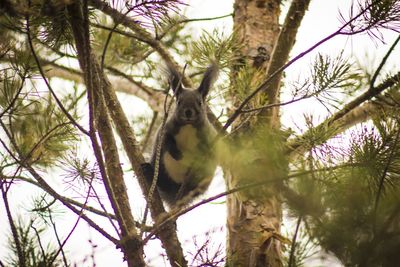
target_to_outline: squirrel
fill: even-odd
[[[157,132],[157,137],[152,150],[152,154],[150,162],[147,166],[147,179],[150,185],[152,182],[157,160],[157,146],[161,145],[161,149],[158,168],[157,188],[163,201],[171,207],[176,204],[184,205],[189,203],[197,196],[205,192],[212,180],[217,166],[215,155],[212,142],[215,140],[216,132],[207,117],[207,109],[206,98],[209,91],[218,74],[218,66],[213,62],[206,70],[203,76],[201,83],[197,89],[190,89],[184,88],[181,82],[182,76],[172,68],[168,66],[169,85],[173,92],[176,102],[174,110],[168,117],[164,126],[159,128]]]

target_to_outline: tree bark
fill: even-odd
[[[229,195],[227,199],[228,219],[228,236],[227,253],[229,266],[282,266],[280,243],[274,237],[280,231],[281,217],[281,205],[276,196],[272,195],[267,198],[256,198],[244,192],[239,192],[234,194]],[[243,47],[240,55],[243,62],[259,71],[266,73],[274,45],[277,39],[279,32],[279,28],[280,0],[264,0],[252,1],[236,0],[234,6],[234,28]],[[242,177],[250,174],[240,173],[232,171],[226,176],[228,189],[236,187],[242,180],[251,179],[254,177]],[[240,118],[232,127],[243,126]],[[248,129],[241,127],[241,132]]]

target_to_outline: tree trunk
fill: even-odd
[[[282,214],[281,204],[274,189],[268,189],[269,193],[262,197],[255,197],[247,191],[243,191],[230,195],[227,200],[228,216],[228,266],[282,266],[280,242],[275,238],[279,234]],[[234,6],[234,27],[243,46],[240,56],[243,62],[260,72],[264,80],[273,48],[279,33],[280,0],[236,0]],[[229,189],[236,187],[246,181],[257,179],[267,179],[271,177],[247,177],[257,175],[251,168],[248,172],[231,170],[227,178],[227,184]],[[232,127],[234,128],[240,126],[239,136],[245,132],[252,132],[251,126],[264,127],[267,121],[260,121],[243,126],[243,118],[239,118]],[[262,93],[252,104],[258,106],[266,103],[266,94]],[[255,166],[260,163],[255,162],[260,158],[249,159],[251,152],[247,151],[246,160]],[[235,99],[235,93],[233,93],[234,102],[238,103],[240,101]],[[261,176],[269,176],[273,174],[262,173]],[[235,69],[232,76],[236,75],[239,70]],[[255,75],[255,79],[260,79],[259,75]],[[257,190],[264,190],[263,186]]]

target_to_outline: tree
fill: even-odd
[[[341,14],[342,27],[297,55],[290,56],[299,28],[309,6],[310,0],[294,0],[290,2],[275,0],[248,1],[236,0],[234,6],[234,30],[231,36],[217,32],[205,33],[196,41],[184,28],[191,20],[177,16],[185,4],[179,0],[157,1],[18,1],[6,0],[1,2],[0,80],[1,156],[0,170],[2,197],[10,230],[10,256],[0,265],[38,266],[71,265],[64,247],[80,222],[84,221],[122,251],[128,266],[146,266],[145,248],[151,238],[158,237],[171,266],[188,266],[188,258],[178,237],[175,223],[178,217],[210,201],[227,195],[228,231],[226,260],[218,254],[205,255],[207,241],[197,252],[191,265],[207,266],[301,266],[309,251],[324,250],[332,254],[345,266],[394,266],[398,261],[400,244],[398,219],[400,215],[399,202],[399,71],[383,72],[398,43],[400,36],[395,40],[376,68],[370,72],[354,64],[342,50],[335,55],[318,54],[311,65],[309,77],[290,85],[283,74],[296,62],[335,37],[367,34],[377,42],[384,41],[382,31],[399,31],[400,0],[360,1],[352,4],[349,15]],[[166,211],[154,185],[147,183],[142,167],[146,161],[143,155],[158,125],[169,115],[165,91],[154,88],[168,88],[164,79],[160,79],[158,70],[160,59],[183,75],[182,82],[189,87],[199,79],[199,75],[212,60],[229,76],[215,91],[223,94],[221,105],[228,110],[218,118],[210,111],[209,118],[219,132],[215,144],[226,179],[227,191],[189,206],[178,206]],[[279,116],[283,107],[312,98],[328,110],[326,118],[316,126],[313,117],[306,117],[300,133],[287,129]],[[12,192],[21,183],[30,183],[42,191],[29,213],[31,220],[27,224],[12,207]],[[137,117],[132,122],[118,97],[122,93],[133,95],[147,102],[153,113],[153,118],[147,121]],[[56,223],[58,204],[75,214],[76,222],[66,237],[59,237],[60,223]],[[283,210],[297,221],[293,236],[287,236],[281,232]],[[57,246],[44,246],[42,231],[52,228]],[[140,186],[141,194],[128,195],[126,183],[133,176]],[[131,209],[131,202],[145,202],[139,216]],[[279,19],[282,2],[290,6],[280,27]],[[349,138],[348,144],[334,141],[339,135]],[[292,94],[289,100],[280,95],[289,90]],[[65,87],[59,82],[74,81]],[[37,221],[46,223],[39,228]],[[361,124],[362,128],[349,128]]]

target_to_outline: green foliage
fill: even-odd
[[[301,87],[295,86],[294,94],[298,97],[305,97],[303,98],[313,97],[320,102],[327,106],[335,106],[342,104],[346,97],[354,95],[361,87],[362,83],[362,77],[361,73],[350,60],[344,57],[343,52],[334,57],[327,55],[318,54],[311,65],[310,78],[302,83],[300,83]]]
[[[22,91],[23,81],[8,77],[5,71],[0,90],[0,105],[3,109],[4,113],[2,118],[3,126],[7,131],[11,146],[19,157],[32,164],[38,164],[44,166],[48,166],[70,148],[71,144],[77,140],[77,133],[74,128],[64,114],[58,109],[50,96],[45,97],[38,95],[36,97],[33,91],[27,93]]]
[[[354,1],[350,9],[349,18],[345,18],[345,15],[341,14],[342,22],[353,20],[341,33],[350,35],[360,33],[366,33],[374,39],[384,42],[381,31],[384,29],[389,29],[397,32],[400,28],[400,4],[398,0],[384,0],[380,1],[369,0],[365,1]],[[360,16],[356,17],[361,11],[366,11]]]
[[[0,71],[0,104],[1,110],[0,114],[4,113],[8,108],[9,110],[15,101],[15,98],[17,98],[24,84],[24,80],[20,79],[16,74],[17,73],[10,71],[12,70],[2,70],[4,71]]]
[[[253,91],[261,85],[264,80],[265,72],[261,69],[257,69],[252,67],[247,64],[243,63],[243,64],[235,70],[235,75],[231,79],[231,84],[229,90],[227,90],[227,95],[224,97],[229,98],[235,97],[235,102],[242,102],[250,94],[248,93]],[[265,103],[266,98],[266,94],[258,95],[259,103]],[[250,105],[254,103],[248,104]],[[257,106],[253,108],[257,108]]]
[[[243,186],[252,185],[259,183],[259,186],[252,186],[238,193],[244,199],[252,198],[263,199],[268,198],[273,194],[275,189],[274,185],[281,184],[286,176],[288,163],[284,153],[285,149],[285,142],[288,134],[283,131],[270,131],[272,129],[260,127],[257,131],[239,137],[237,136],[230,140],[229,151],[224,153],[226,158],[224,161],[229,164],[229,168],[239,179],[234,181],[231,187],[235,188]],[[263,190],[259,189],[264,185]]]
[[[400,152],[399,123],[394,119],[390,125],[381,120],[380,130],[364,128],[361,132],[356,133],[350,141],[350,146],[347,157],[343,159],[343,154],[337,155],[336,164],[342,164],[324,167],[318,159],[308,158],[303,167],[303,169],[314,170],[292,181],[291,185],[307,202],[306,206],[296,203],[289,203],[297,213],[305,217],[310,235],[324,248],[334,253],[347,266],[394,266],[399,260],[398,251],[400,244],[399,226],[396,222],[400,216],[400,182]]]
[[[57,266],[61,265],[61,260],[53,258],[57,255],[58,249],[53,247],[51,244],[44,245],[41,239],[41,234],[42,236],[46,228],[35,226],[34,221],[30,221],[26,223],[20,218],[17,225],[16,224],[18,234],[19,242],[22,251],[22,255],[25,260],[26,267],[51,266]],[[21,262],[19,261],[17,249],[14,237],[12,234],[9,234],[8,239],[8,244],[10,253],[6,259],[6,264],[10,266],[20,266]]]
[[[204,32],[197,41],[193,42],[190,55],[195,62],[200,66],[206,66],[209,64],[210,60],[214,60],[218,62],[220,67],[223,68],[232,67],[232,63],[238,61],[239,57],[239,50],[241,46],[238,41],[235,33],[228,35],[221,33],[216,30],[215,29],[212,33]]]
[[[328,93],[325,91],[336,89],[343,90],[353,90],[359,87],[360,75],[358,71],[354,69],[353,64],[350,63],[349,60],[343,57],[343,53],[340,53],[337,57],[333,58],[331,56],[327,55],[318,54],[313,64],[313,68],[311,72],[312,82],[314,86],[314,90],[315,94],[322,93]]]
[[[62,157],[58,159],[58,165],[64,172],[60,175],[63,179],[64,183],[68,184],[72,188],[77,189],[78,192],[82,187],[89,188],[96,182],[102,181],[99,179],[100,175],[99,170],[97,164],[93,163],[89,158],[81,154],[85,154],[79,151],[77,147],[69,149]]]
[[[15,116],[11,125],[16,144],[22,157],[32,163],[46,166],[51,165],[53,161],[61,156],[69,149],[73,142],[77,140],[76,132],[74,128],[62,112],[57,109],[50,97],[47,103],[42,100],[41,102],[31,102],[20,111],[26,116]],[[42,115],[47,114],[46,117]]]
[[[99,58],[103,55],[105,46],[111,31],[112,33],[111,38],[108,43],[105,60],[105,64],[110,65],[115,67],[119,66],[134,65],[142,60],[150,50],[150,47],[137,39],[133,38],[134,34],[128,35],[132,37],[130,37],[117,33],[120,32],[124,33],[125,27],[118,25],[115,29],[115,24],[107,23],[107,19],[103,16],[100,20],[100,24],[108,27],[108,29],[94,28],[93,35],[93,49],[96,53]]]

